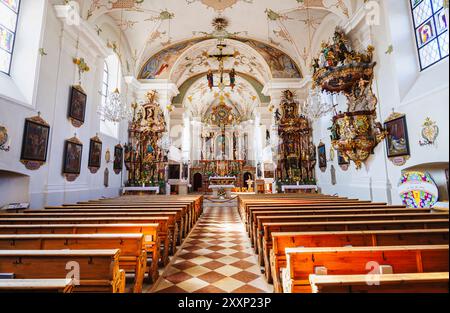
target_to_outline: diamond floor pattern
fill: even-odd
[[[162,276],[150,292],[163,293],[266,293],[273,292],[272,286],[268,285],[257,262],[257,258],[252,249],[244,227],[238,214],[236,207],[212,207],[206,208],[203,215],[179,251],[174,257]]]

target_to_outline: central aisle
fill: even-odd
[[[236,207],[208,207],[202,217],[185,242],[181,249],[174,257],[159,281],[152,289],[153,292],[166,293],[263,293],[272,292],[273,288],[268,285],[257,264],[257,258],[253,251],[244,226],[241,221]]]

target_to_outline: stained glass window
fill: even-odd
[[[445,0],[410,0],[413,14],[413,20],[420,63],[421,70],[424,70],[449,56],[448,23],[447,16],[445,12],[444,4]]]
[[[13,53],[17,24],[18,16],[19,12],[20,0],[0,0],[0,72],[8,74],[10,73],[10,70]]]

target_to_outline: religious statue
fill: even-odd
[[[234,68],[230,71],[230,85],[232,89],[233,91],[235,86],[236,80],[236,72]]]
[[[209,70],[207,76],[208,83],[208,87],[212,90],[212,89],[214,86],[214,75],[212,71],[213,70]]]

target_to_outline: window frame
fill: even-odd
[[[102,106],[105,106],[107,103],[109,92],[110,78],[110,74],[108,62],[105,59],[104,64],[103,73],[102,84],[102,88],[100,93],[102,97]],[[106,94],[103,93],[103,91],[106,86]],[[101,116],[101,118],[103,121],[105,120],[103,116]]]
[[[433,0],[422,0],[414,6],[411,0],[408,0],[410,7],[411,14],[412,20],[412,24],[414,32],[415,43],[416,51],[419,62],[420,71],[422,72],[426,70],[444,60],[448,58],[450,55],[442,56],[442,50],[440,42],[440,37],[449,32],[448,21],[447,22],[447,29],[439,34],[436,23],[436,17],[438,13],[445,10],[445,6],[436,11],[434,7]],[[421,50],[425,48],[436,41],[438,49],[439,57],[440,58],[426,66],[423,66],[423,63],[421,54]],[[434,38],[427,43],[421,46],[419,44],[418,29],[425,24],[430,21],[431,19],[434,27],[435,34]],[[414,10],[424,1],[428,1],[430,3],[432,12],[431,15],[420,24],[416,26],[416,22],[414,14]]]
[[[8,72],[3,72],[5,71],[0,70],[0,73],[10,76],[11,76],[11,69],[13,61],[14,55],[14,51],[17,34],[17,30],[18,28],[20,11],[22,3],[22,1],[18,0],[18,3],[17,12],[16,12],[3,3],[0,3],[0,5],[2,5],[6,7],[6,9],[10,10],[16,15],[16,19],[15,28],[13,32],[14,39],[13,40],[11,52],[9,52],[1,48],[0,49],[4,51],[8,54],[10,55],[10,59],[9,63]],[[2,24],[5,28],[9,30],[7,27]]]

